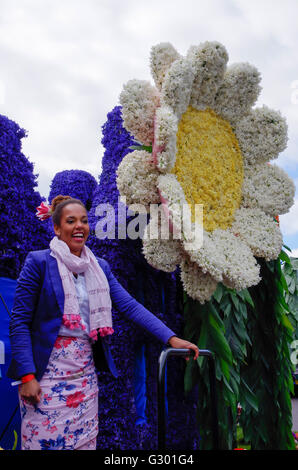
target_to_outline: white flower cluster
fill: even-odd
[[[277,259],[282,248],[282,235],[278,224],[272,217],[266,214],[260,208],[243,208],[243,207],[236,211],[234,222],[231,229],[235,234],[239,235],[239,238],[244,241],[247,246],[249,246],[252,252],[255,256],[265,258],[267,261]]]
[[[184,288],[188,295],[202,304],[209,300],[216,289],[217,285],[217,281],[211,277],[209,273],[204,273],[199,267],[196,263],[191,262],[188,258],[184,258],[181,263],[181,280]]]
[[[285,120],[279,112],[272,110],[265,106],[254,109],[247,115],[238,121],[235,127],[235,132],[246,164],[253,165],[258,163],[267,162],[278,157],[278,154],[286,148],[287,142],[287,125]]]
[[[170,171],[173,167],[175,162],[176,148],[176,136],[178,128],[178,119],[170,107],[166,106],[162,106],[156,110],[156,118],[155,125],[156,129],[155,136],[155,143],[161,150],[157,152],[156,159],[157,157],[157,167],[162,173]]]
[[[210,232],[204,231],[203,238],[203,246],[198,251],[192,250],[187,250],[187,244],[188,243],[184,242],[184,246],[190,257],[191,261],[197,263],[200,267],[204,273],[210,272],[209,273],[217,282],[221,282],[223,279],[223,272],[226,262],[226,258],[222,249],[220,242],[218,243],[216,239],[216,232]]]
[[[120,97],[120,102],[122,106],[122,114],[124,125],[128,131],[132,133],[136,140],[146,145],[150,145],[154,139],[154,119],[156,107],[159,105],[159,93],[149,82],[138,80],[130,80],[123,88]]]
[[[135,204],[142,204],[146,206],[150,204],[155,204],[160,202],[157,186],[157,179],[159,174],[152,160],[152,156],[148,152],[136,150],[134,152],[127,154],[121,162],[117,170],[117,185],[119,193],[126,196],[126,202],[128,205]]]
[[[175,60],[176,60],[181,56],[170,43],[161,43],[151,48],[150,63],[151,73],[153,77],[155,83],[158,90],[161,90],[165,75],[167,71]]]
[[[185,112],[189,104],[193,81],[194,79],[194,69],[191,62],[184,58],[182,58],[175,61],[167,72],[162,86],[161,95],[161,105],[166,105],[171,107],[178,118]]]
[[[174,227],[180,232],[183,227],[183,221],[182,219],[183,213],[181,209],[183,206],[187,206],[187,202],[185,197],[184,192],[180,184],[176,178],[174,174],[168,174],[166,175],[159,175],[157,183],[161,200],[161,201],[166,203],[170,216],[172,222]]]
[[[208,273],[218,282],[223,282],[225,285],[228,278],[228,286],[237,289],[242,289],[258,283],[259,281],[259,268],[253,255],[248,246],[235,236],[231,231],[227,230],[216,229],[212,233],[205,232],[204,235],[203,247],[197,252],[189,252],[191,260],[199,265],[203,273]]]
[[[223,272],[223,282],[224,284],[237,290],[241,290],[250,286],[258,284],[260,280],[259,274],[260,268],[250,249],[240,238],[235,236],[230,230],[224,230],[218,229],[214,235],[215,241],[217,245],[217,252],[220,248],[222,250],[226,260]]]
[[[181,246],[181,242],[178,240],[174,240],[170,231],[169,230],[168,221],[165,216],[162,216],[160,220],[151,219],[145,230],[143,238],[143,253],[148,263],[155,268],[168,272],[173,272],[182,260],[183,256]],[[164,235],[166,238],[162,239]]]
[[[245,207],[255,208],[259,207],[265,212],[273,217],[279,215],[287,213],[292,205],[294,204],[295,186],[293,182],[288,176],[284,170],[274,164],[270,165],[267,163],[263,163],[246,168],[242,190],[242,205]]]
[[[228,54],[224,46],[217,42],[208,42],[208,41],[198,46],[191,46],[188,51],[187,56],[189,60],[193,63],[195,70],[194,84],[192,90],[190,104],[195,108],[200,110],[213,106],[215,97],[218,90],[222,83],[228,59]]]
[[[281,114],[266,107],[252,108],[260,92],[260,75],[256,68],[246,63],[235,64],[227,67],[228,55],[224,46],[216,42],[206,42],[198,46],[191,46],[186,57],[181,57],[170,43],[162,43],[152,48],[150,62],[152,75],[156,85],[155,89],[147,81],[131,80],[124,87],[120,97],[124,124],[137,140],[146,145],[152,144],[152,154],[139,150],[126,156],[118,168],[117,184],[120,194],[126,197],[128,204],[160,204],[174,234],[166,239],[159,235],[155,238],[148,235],[152,227],[151,220],[146,229],[143,241],[143,253],[148,262],[158,269],[171,272],[180,264],[183,285],[188,294],[202,303],[210,299],[219,282],[238,290],[257,284],[260,279],[260,270],[255,257],[262,257],[267,260],[276,259],[282,246],[282,238],[279,227],[273,216],[286,213],[293,204],[295,188],[293,183],[283,170],[267,163],[285,149],[287,142],[287,125]],[[185,228],[184,207],[190,210],[182,187],[174,173],[170,173],[175,165],[177,149],[176,141],[180,118],[190,105],[199,111],[209,108],[231,124],[243,156],[244,174],[240,207],[235,212],[232,226],[226,229],[216,229],[211,232],[204,232],[203,245],[199,236],[194,243],[189,243],[189,237],[200,224],[190,222]],[[209,182],[202,181],[203,186]]]
[[[261,75],[255,67],[247,63],[240,63],[238,64],[234,64],[228,67],[224,77],[224,81],[215,98],[214,110],[224,118],[228,120],[232,125],[236,123],[238,119],[245,115],[256,102],[260,92],[261,88],[259,84],[261,79]]]

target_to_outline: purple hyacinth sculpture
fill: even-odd
[[[95,178],[89,173],[85,171],[81,170],[65,170],[57,173],[52,181],[50,189],[49,200],[50,204],[54,197],[60,194],[64,195],[68,195],[75,198],[80,199],[85,205],[88,211],[90,210],[92,205],[93,199],[93,195],[94,191],[97,187],[97,182]]]
[[[25,258],[29,251],[46,248],[49,241],[49,234],[47,230],[47,226],[42,224],[36,217],[36,209],[43,199],[35,189],[37,185],[37,176],[33,172],[33,165],[22,152],[22,140],[26,135],[26,131],[13,121],[0,114],[0,277],[17,278],[24,262]]]

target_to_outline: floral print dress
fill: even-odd
[[[86,338],[66,336],[58,336],[51,354],[47,368],[40,382],[42,392],[40,402],[32,406],[20,397],[20,402],[22,422],[21,432],[22,450],[62,450],[87,449],[92,450],[96,448],[96,437],[98,433],[98,389],[97,376],[94,365],[90,340]]]

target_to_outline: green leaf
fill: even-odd
[[[247,401],[252,408],[257,412],[258,412],[258,401],[256,396],[245,381],[242,378],[242,385],[243,385],[241,389],[242,395],[241,399],[245,398],[244,399],[243,402]]]
[[[237,296],[235,295],[231,295],[232,301],[237,311],[239,308],[239,300]]]
[[[229,303],[224,310],[224,316],[227,317],[230,315],[232,307],[232,305],[233,304]]]
[[[217,324],[218,326],[218,328],[222,328],[224,326],[223,321],[220,315],[220,313],[211,301],[208,305],[209,311],[209,323],[212,318]]]
[[[296,270],[298,270],[298,259],[291,259],[291,263],[292,267]]]
[[[14,443],[12,449],[12,450],[16,450],[18,440],[18,436],[16,431],[14,429],[13,433],[14,431]]]
[[[294,331],[294,328],[289,320],[287,315],[285,314],[284,313],[281,317],[281,321],[284,326],[291,331]]]
[[[280,281],[282,285],[284,290],[286,291],[284,292],[288,292],[288,285],[286,281],[285,277],[282,272],[280,275]]]
[[[291,248],[290,248],[286,245],[284,244],[282,245],[286,250],[291,252],[292,251]]]
[[[293,295],[295,293],[296,287],[296,281],[295,279],[291,279],[291,281],[288,286],[288,291],[291,292],[289,293]]]
[[[215,322],[213,317],[210,317],[210,324],[214,327],[210,330],[210,334],[211,336],[213,341],[213,345],[215,349],[214,353],[215,352],[219,358],[221,358],[229,364],[232,364],[232,353],[226,338],[225,337],[222,330],[219,329],[217,323]]]
[[[284,261],[289,264],[291,264],[290,258],[289,257],[286,253],[286,252],[282,250],[280,253],[279,258],[280,260]]]
[[[216,290],[213,295],[213,296],[218,303],[220,303],[224,293],[224,290],[222,284],[218,283]]]
[[[150,145],[151,146],[139,145],[134,145],[130,147],[129,148],[129,149],[134,150],[144,150],[150,153],[152,153],[152,146]]]
[[[220,358],[219,361],[220,361],[221,369],[225,378],[228,380],[230,379],[230,370],[229,365],[224,359]],[[227,386],[230,388],[230,387],[228,384]],[[231,391],[233,392],[232,388]],[[225,382],[225,379],[224,380]]]

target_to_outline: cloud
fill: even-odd
[[[292,207],[288,213],[280,216],[280,227],[283,234],[283,235],[290,236],[296,234],[298,234],[298,199],[295,199],[294,205]]]
[[[298,248],[295,249],[290,252],[288,252],[291,257],[293,257],[298,258]]]
[[[189,46],[207,40],[217,40],[223,43],[229,52],[230,62],[249,62],[257,66],[261,73],[263,90],[258,105],[265,104],[281,111],[288,119],[290,140],[288,149],[280,156],[278,163],[286,169],[295,172],[298,156],[298,139],[296,133],[298,122],[298,105],[291,103],[291,83],[298,78],[296,62],[298,35],[296,24],[298,5],[292,1],[274,2],[270,0],[212,0],[205,2],[194,0],[152,0],[148,2],[137,0],[63,0],[23,0],[19,2],[11,0],[1,0],[0,37],[1,70],[0,75],[0,113],[16,121],[29,132],[28,138],[23,140],[23,151],[34,164],[39,175],[39,191],[47,197],[50,181],[58,170],[75,168],[88,170],[97,178],[101,170],[101,160],[104,150],[101,144],[101,127],[106,120],[106,115],[118,102],[118,98],[124,83],[133,78],[150,80],[149,56],[151,46],[162,41],[169,41],[184,55]]]

